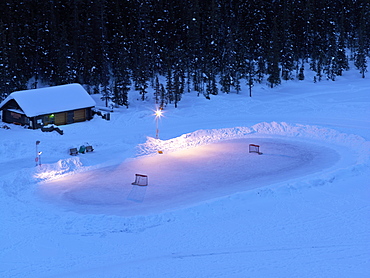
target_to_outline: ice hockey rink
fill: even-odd
[[[118,165],[106,167],[85,172],[42,183],[39,188],[40,197],[56,205],[65,207],[81,213],[98,213],[122,215],[135,215],[156,213],[189,206],[193,204],[268,185],[304,176],[310,175],[332,166],[338,161],[340,156],[333,149],[312,143],[299,141],[270,138],[245,138],[224,141],[168,153],[150,155],[127,160]],[[148,186],[133,185],[135,174],[147,175],[148,179]],[[249,144],[259,144],[262,155],[249,152]]]

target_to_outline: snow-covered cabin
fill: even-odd
[[[8,123],[14,123],[28,126],[33,129],[37,129],[49,124],[61,125],[88,120],[92,119],[92,109],[96,104],[94,100],[80,84],[68,84],[65,85],[13,92],[0,104],[0,112],[2,112],[2,121]]]

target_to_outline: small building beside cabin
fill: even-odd
[[[13,123],[27,126],[32,129],[36,129],[51,124],[58,125],[62,125],[85,121],[92,119],[93,113],[92,109],[96,104],[94,100],[80,84],[68,84],[65,85],[13,92],[0,104],[0,113],[2,113],[2,121],[8,123]]]

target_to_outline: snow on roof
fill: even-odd
[[[96,104],[94,100],[80,84],[66,84],[68,85],[63,85],[30,90],[18,91],[11,93],[0,105],[0,109],[8,102],[13,99],[16,101],[25,114],[29,117],[66,111],[95,106]]]

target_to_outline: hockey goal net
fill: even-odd
[[[135,174],[135,181],[131,184],[134,185],[143,186],[147,186],[148,184],[148,177],[147,175],[139,174]]]
[[[255,144],[249,144],[249,153],[256,153],[260,155],[263,153],[261,152],[260,151],[260,146]]]

